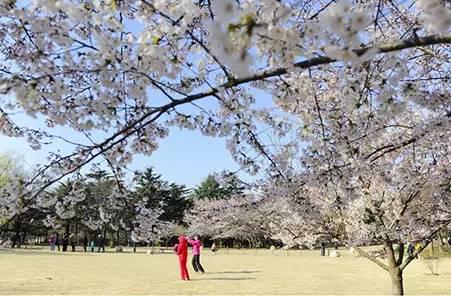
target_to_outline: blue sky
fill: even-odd
[[[153,166],[166,180],[193,187],[210,173],[219,172],[223,170],[236,171],[240,168],[233,160],[229,152],[226,148],[226,138],[215,138],[203,136],[199,131],[189,131],[172,128],[169,136],[160,141],[159,149],[150,156],[136,155],[132,164],[129,168],[133,170],[142,170],[147,167]],[[46,157],[49,152],[59,152],[64,155],[73,152],[73,146],[66,143],[61,142],[46,146],[41,150],[32,150],[24,139],[10,138],[0,135],[0,153],[11,152],[23,156],[27,167],[46,163]],[[19,114],[14,117],[16,123],[22,126],[45,129],[44,118],[32,119],[28,116]],[[78,142],[86,140],[68,127],[58,127],[49,131],[53,134],[64,135],[65,138]],[[258,96],[257,105],[268,107],[273,105],[270,95],[257,91],[253,93]],[[135,33],[141,30],[139,23],[129,21],[126,26]],[[211,99],[199,103],[209,109],[215,109]],[[153,101],[162,99],[161,95],[151,90],[149,94]],[[241,171],[238,175],[246,181],[252,180],[250,176]],[[96,138],[102,138],[102,133],[95,133]],[[19,2],[25,5],[28,1],[24,0]],[[183,105],[182,109],[187,108]]]
[[[159,147],[151,156],[134,155],[134,161],[128,168],[132,170],[142,170],[151,166],[155,168],[157,173],[161,174],[165,180],[193,187],[200,183],[208,174],[225,170],[232,171],[237,171],[241,168],[232,158],[230,153],[226,148],[226,138],[203,136],[200,131],[193,131],[172,127],[168,137],[159,141]],[[64,155],[73,152],[74,146],[60,141],[45,146],[40,150],[32,150],[25,139],[6,137],[0,134],[0,154],[11,152],[23,157],[26,167],[30,168],[38,164],[45,164],[48,152],[58,152]],[[12,117],[15,123],[21,126],[46,129],[43,117],[34,119],[24,114],[17,114]],[[62,135],[67,139],[77,142],[86,143],[86,139],[70,128],[59,126],[47,131],[52,134]],[[272,98],[267,94],[255,89],[253,93],[257,99],[256,107],[273,107]],[[197,102],[203,106],[214,110],[216,106],[213,99],[210,98]],[[255,179],[242,170],[237,175],[242,179],[248,182]],[[101,140],[106,134],[94,132],[95,139]],[[187,112],[192,108],[183,105],[181,109]],[[153,99],[157,99],[157,93],[151,91]],[[100,157],[95,162],[104,161]],[[130,173],[128,182],[132,178],[132,173]]]
[[[200,183],[208,174],[225,170],[232,171],[237,171],[241,168],[232,158],[230,153],[226,148],[226,138],[203,136],[199,130],[192,131],[172,126],[169,136],[159,141],[159,147],[151,156],[134,155],[134,160],[128,168],[133,171],[142,170],[148,167],[154,167],[157,173],[161,174],[165,180],[193,187]],[[41,150],[34,150],[30,148],[26,140],[22,138],[10,138],[0,134],[0,154],[12,152],[24,159],[26,168],[30,169],[36,165],[47,163],[46,158],[49,152],[57,152],[63,155],[72,153],[74,146],[61,141],[56,141],[52,144],[43,146]],[[20,126],[36,128],[46,130],[44,118],[40,117],[34,119],[24,114],[11,115],[14,122]],[[68,127],[58,126],[47,130],[49,133],[63,136],[67,139],[75,142],[86,143],[86,139],[78,133]],[[272,105],[272,101],[269,95],[257,91],[258,101],[257,105],[260,107],[264,106],[268,107]],[[216,105],[211,98],[198,103],[214,110]],[[237,175],[245,181],[250,181],[254,178],[242,171]],[[93,132],[93,136],[99,141],[106,135],[102,132]],[[104,162],[103,158],[98,157],[94,162]],[[181,106],[189,113],[190,106]],[[127,178],[130,182],[132,175],[131,171]],[[108,169],[105,163],[101,165]],[[152,97],[156,100],[155,93]],[[87,168],[81,171],[86,172]]]
[[[193,187],[197,184],[210,173],[214,172],[218,172],[224,169],[234,171],[238,170],[239,166],[233,161],[229,152],[225,147],[225,139],[208,137],[204,136],[198,131],[192,131],[180,130],[174,127],[168,137],[160,141],[159,149],[150,156],[136,155],[132,164],[129,168],[133,170],[141,170],[152,165],[166,180]],[[11,138],[0,135],[0,153],[12,152],[23,157],[27,167],[45,163],[48,151],[59,149],[64,153],[70,153],[69,146],[63,145],[53,145],[37,151],[32,150],[23,138]],[[241,174],[246,179],[249,178]]]

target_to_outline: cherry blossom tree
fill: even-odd
[[[100,158],[104,158],[119,180],[136,153],[150,155],[158,146],[158,141],[168,135],[172,127],[200,130],[206,136],[227,137],[227,146],[236,162],[251,174],[263,173],[285,190],[280,194],[288,205],[282,215],[289,224],[291,212],[301,210],[294,223],[299,226],[315,220],[328,232],[333,229],[345,239],[360,242],[370,239],[380,228],[387,251],[411,232],[425,239],[449,222],[449,148],[451,108],[449,101],[449,82],[450,4],[445,0],[352,0],[222,1],[186,0],[168,1],[134,0],[88,1],[82,0],[22,1],[8,0],[0,3],[0,132],[9,137],[23,137],[35,150],[45,146],[72,145],[73,151],[63,155],[55,148],[47,163],[38,166],[31,178],[21,186],[9,186],[4,195],[21,202],[21,207],[10,207],[5,216],[12,218],[34,200],[43,198],[44,192],[54,184]],[[402,294],[402,270],[411,259],[400,263],[401,256],[390,255],[387,268],[392,276],[394,294]],[[21,125],[21,115],[46,124],[45,128]],[[84,137],[85,141],[75,141],[60,130],[63,126]],[[333,224],[317,219],[306,220],[304,214],[313,216],[327,212]],[[272,97],[274,107],[264,107],[261,101]],[[262,130],[277,138],[277,143],[269,142]],[[427,201],[424,212],[419,210],[418,200]],[[354,230],[363,225],[368,229],[359,234]],[[365,221],[354,218],[358,215],[367,215]]]
[[[261,198],[253,194],[247,194],[245,195],[237,195],[226,198],[208,199],[200,199],[195,201],[193,208],[188,211],[185,218],[186,222],[189,224],[188,233],[214,239],[236,239],[240,241],[247,241],[250,246],[254,246],[259,242],[270,236],[266,226],[269,222],[268,217],[260,211]]]
[[[40,203],[37,208],[47,215],[44,223],[53,229],[63,226],[68,230],[71,224],[82,226],[89,231],[100,232],[106,235],[109,231],[113,240],[115,234],[122,230],[133,242],[152,242],[166,235],[173,224],[167,221],[162,221],[161,216],[164,210],[150,202],[151,195],[138,196],[123,186],[119,187],[116,182],[103,170],[87,173],[88,178],[69,180],[57,187],[55,191],[49,193],[44,197],[39,199]]]
[[[287,75],[277,89],[279,106],[294,117],[292,125],[297,130],[296,139],[291,141],[289,145],[275,151],[275,155],[284,155],[279,168],[283,167],[285,177],[275,180],[270,193],[280,197],[279,215],[275,217],[290,230],[278,236],[294,243],[312,243],[326,235],[349,243],[362,255],[389,272],[392,282],[393,294],[403,294],[402,272],[414,257],[404,258],[404,244],[408,241],[423,241],[423,250],[437,233],[451,224],[450,141],[451,106],[447,98],[450,89],[433,78],[419,78],[420,73],[436,71],[446,75],[446,64],[438,60],[434,71],[429,68],[430,64],[416,60],[415,53],[402,52],[401,58],[389,56],[375,61],[354,64],[335,70],[337,76],[326,79],[316,70],[310,69],[305,73]],[[360,244],[382,242],[387,253],[388,262],[382,262],[362,250]],[[444,61],[449,53],[442,52]]]

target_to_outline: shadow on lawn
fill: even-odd
[[[45,250],[33,249],[27,248],[29,249],[14,249],[0,250],[0,255],[3,254],[25,256],[76,256],[104,254],[119,254],[121,253],[109,252],[104,252],[106,253],[98,252],[87,252],[79,251],[73,252],[69,251],[65,252],[59,251],[53,251],[53,252]]]
[[[245,270],[243,271],[229,271],[213,272],[208,272],[208,274],[243,274],[258,273],[262,271],[251,271]]]
[[[217,278],[207,278],[191,279],[191,281],[241,281],[250,280],[254,280],[257,278],[250,277],[232,278],[219,277]]]

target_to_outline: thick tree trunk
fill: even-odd
[[[397,259],[393,248],[393,243],[389,240],[384,242],[385,251],[387,252],[388,270],[390,276],[392,289],[392,295],[404,295],[402,269],[399,267],[402,261],[403,253],[403,244],[399,244],[398,257]]]
[[[404,295],[403,282],[403,276],[402,271],[399,267],[395,267],[389,271],[391,281],[392,291],[392,295]]]

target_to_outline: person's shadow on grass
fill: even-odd
[[[212,272],[208,272],[208,274],[243,274],[258,273],[262,271],[255,271],[249,270],[251,271],[245,270],[243,271],[228,271]]]
[[[249,277],[232,278],[218,277],[216,278],[201,278],[191,279],[191,281],[241,281],[250,280],[254,280],[257,278]]]
[[[192,280],[199,281],[237,281],[254,280],[257,278],[253,277],[230,277],[232,278],[226,277],[214,277],[210,278],[207,277],[203,278],[197,278]],[[216,274],[220,275],[221,274],[248,274],[261,272],[262,271],[254,270],[245,270],[241,271],[226,271],[212,272],[208,272],[207,275],[212,274],[212,275]]]

